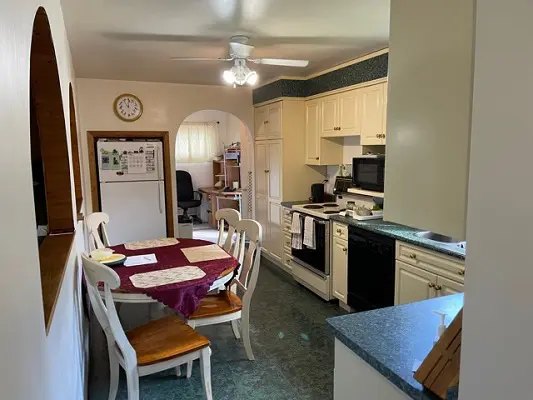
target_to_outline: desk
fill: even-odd
[[[220,205],[220,201],[229,200],[238,201],[238,211],[242,213],[242,191],[225,192],[217,188],[211,187],[206,187],[197,189],[202,193],[206,194],[207,200],[211,202],[211,212],[209,218],[209,224],[213,227],[217,228],[217,224],[215,216],[217,210],[221,208]]]

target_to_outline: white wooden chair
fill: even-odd
[[[241,220],[241,215],[239,211],[232,209],[227,208],[225,209],[221,209],[216,212],[215,217],[218,223],[219,228],[219,232],[217,244],[223,248],[227,253],[231,252],[232,242],[236,227],[237,223]],[[227,222],[229,226],[227,234],[225,241],[224,240],[224,234],[225,222]]]
[[[106,228],[106,226],[109,222],[109,217],[106,213],[100,212],[94,212],[87,216],[85,220],[87,226],[89,238],[89,248],[91,251],[98,248],[102,248],[109,247],[110,244]],[[100,237],[99,230],[100,226],[102,233],[102,238]]]
[[[87,254],[82,254],[83,268],[91,303],[97,318],[105,333],[107,340],[110,364],[110,383],[109,400],[114,400],[117,394],[119,377],[119,365],[126,372],[128,400],[139,400],[139,377],[155,373],[172,368],[176,368],[176,375],[180,374],[180,365],[199,359],[202,370],[201,376],[207,400],[212,400],[210,356],[209,340],[201,335],[175,315],[156,320],[127,332],[124,332],[117,315],[112,297],[111,290],[120,286],[120,279],[116,272],[104,265],[91,259]],[[97,286],[101,281],[104,285],[104,301]]]
[[[198,308],[189,318],[187,322],[193,328],[200,326],[211,325],[228,322],[232,323],[233,332],[238,340],[240,338],[239,321],[242,321],[242,333],[245,350],[249,360],[255,360],[252,352],[249,329],[250,308],[252,296],[257,283],[259,271],[262,236],[262,227],[257,221],[245,219],[238,222],[236,227],[237,237],[235,246],[239,251],[238,259],[241,263],[240,274],[233,280],[232,285],[237,285],[237,292],[243,292],[242,299],[231,290],[223,291],[218,294],[208,296],[202,299]],[[192,374],[192,362],[188,362],[187,377]],[[246,237],[250,242],[247,250],[245,246]]]

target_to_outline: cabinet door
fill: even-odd
[[[321,119],[321,136],[334,136],[338,135],[338,130],[336,129],[338,126],[338,96],[332,95],[320,99]]]
[[[255,139],[265,139],[267,136],[267,123],[266,123],[268,116],[268,109],[264,106],[255,109],[254,121],[255,131]]]
[[[262,226],[263,230],[263,244],[266,248],[266,244],[268,241],[269,234],[268,223],[268,199],[266,195],[256,194],[256,203],[255,218],[258,223]]]
[[[407,264],[400,261],[396,261],[395,294],[395,305],[396,305],[420,301],[436,297],[436,292],[435,288],[437,279],[436,275],[416,267]]]
[[[256,143],[255,150],[255,174],[256,194],[261,194],[268,198],[268,145],[265,141],[260,143]]]
[[[347,286],[348,244],[346,240],[334,237],[333,239],[332,260],[332,275],[333,295],[344,303],[347,303]]]
[[[282,106],[281,101],[268,106],[267,132],[268,138],[281,138],[281,133],[282,117],[281,119],[282,111]]]
[[[268,215],[268,219],[269,239],[267,243],[267,249],[271,255],[281,260],[283,245],[282,241],[284,236],[282,233],[282,205],[276,202],[269,201]]]
[[[315,165],[319,165],[320,163],[320,113],[319,100],[313,100],[306,102],[306,164]]]
[[[378,84],[360,89],[361,103],[361,145],[376,145],[383,144],[383,140],[382,135],[384,134],[383,119],[384,95],[384,84]]]
[[[437,276],[437,292],[439,297],[445,296],[453,294],[462,293],[464,292],[464,285],[462,284],[440,276]]]
[[[339,109],[338,118],[338,125],[340,133],[344,136],[360,135],[359,125],[358,98],[359,93],[356,89],[346,92],[339,95],[339,101],[338,105]]]
[[[383,104],[383,132],[384,136],[382,140],[382,144],[384,145],[386,144],[387,128],[387,118],[388,98],[388,82],[383,83],[383,99],[384,97]]]
[[[280,141],[274,141],[268,143],[268,163],[267,173],[268,181],[268,195],[270,200],[281,202],[282,198],[282,145]]]

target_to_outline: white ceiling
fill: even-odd
[[[228,39],[235,34],[247,34],[251,44],[256,46],[252,54],[253,58],[293,58],[311,60],[307,68],[299,68],[253,65],[263,82],[279,76],[305,76],[387,46],[389,33],[389,12],[390,0],[61,0],[77,77],[221,85],[221,72],[231,67],[231,62],[211,61],[171,61],[170,57],[228,57]]]

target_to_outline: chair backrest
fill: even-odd
[[[177,170],[176,173],[177,201],[185,201],[194,200],[194,191],[192,182],[192,178],[189,172],[182,170]]]
[[[237,235],[234,249],[238,249],[238,254],[237,258],[241,265],[239,273],[236,279],[240,288],[244,291],[243,302],[249,302],[256,286],[258,277],[262,244],[262,227],[257,221],[249,219],[243,219],[238,222],[236,226],[236,231]],[[249,243],[248,248],[246,248],[246,238]]]
[[[89,246],[90,250],[101,248],[109,247],[110,244],[106,228],[106,226],[109,222],[109,217],[106,213],[102,212],[94,212],[86,217],[85,221],[87,226],[89,237]],[[99,228],[101,228],[102,234],[102,239],[99,233]]]
[[[234,235],[235,233],[237,223],[241,220],[241,215],[239,211],[232,209],[227,208],[225,209],[221,209],[216,212],[215,217],[218,222],[219,226],[219,233],[218,237],[217,244],[222,247],[225,251],[230,252]],[[223,236],[224,232],[225,222],[227,222],[229,226],[227,234],[225,241]]]
[[[111,289],[117,289],[120,285],[120,279],[116,272],[110,268],[94,260],[86,253],[82,253],[82,258],[83,270],[88,292],[93,309],[100,324],[106,335],[110,352],[116,343],[126,364],[129,368],[137,364],[136,352],[129,342],[123,329],[117,314],[111,292]],[[98,286],[101,281],[103,283],[104,297],[105,301],[103,300]]]

